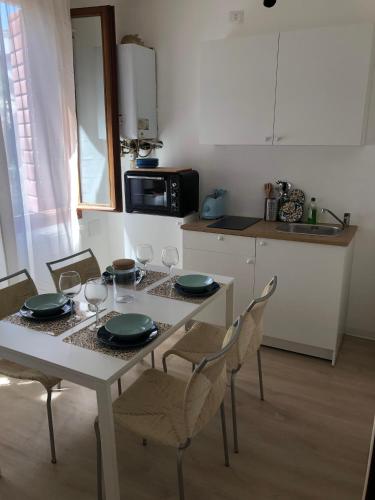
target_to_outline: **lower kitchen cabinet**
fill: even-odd
[[[319,357],[335,362],[345,328],[353,248],[353,242],[348,246],[341,246],[272,239],[263,239],[184,230],[183,243],[183,268],[200,272],[221,274],[234,277],[234,316],[238,316],[245,308],[254,295],[258,296],[267,282],[276,274],[278,278],[278,288],[266,308],[264,327],[264,345],[270,346]],[[217,324],[224,324],[224,303],[216,305],[214,313]],[[203,315],[196,318],[204,321],[206,319]]]
[[[347,247],[267,239],[256,239],[255,295],[259,294],[264,284],[273,274],[278,276],[278,288],[267,306],[264,325],[264,344],[293,351],[329,359],[335,363],[345,326],[353,248],[353,243]]]
[[[183,268],[190,269],[199,272],[218,274],[235,278],[234,287],[234,317],[237,317],[245,308],[249,303],[253,297],[254,285],[255,251],[255,239],[228,235],[220,235],[212,233],[205,233],[184,231]],[[223,304],[218,304],[215,311],[216,324],[224,324],[224,313],[225,309],[223,300]],[[199,319],[204,320],[203,314]],[[211,309],[209,314],[213,315]]]

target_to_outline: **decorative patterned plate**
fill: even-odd
[[[288,197],[290,201],[296,202],[302,205],[305,203],[305,198],[306,200],[305,193],[300,189],[293,189],[288,193]]]
[[[282,204],[279,210],[279,217],[282,222],[293,223],[298,222],[302,219],[303,215],[303,206],[299,203],[293,201],[289,201]]]

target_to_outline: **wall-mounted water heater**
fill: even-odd
[[[119,91],[120,135],[122,139],[156,139],[158,135],[157,124],[156,72],[156,63],[155,50],[141,45],[129,43],[118,45],[118,67]]]

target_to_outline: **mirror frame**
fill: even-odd
[[[103,50],[103,72],[105,95],[105,107],[109,177],[110,199],[110,205],[96,204],[90,204],[82,202],[81,196],[80,157],[78,144],[78,162],[77,166],[79,183],[79,198],[77,208],[78,211],[85,210],[94,210],[119,212],[122,211],[122,188],[119,129],[118,104],[117,55],[115,20],[115,12],[113,6],[105,6],[87,7],[71,9],[71,18],[90,17],[100,17],[101,21]]]

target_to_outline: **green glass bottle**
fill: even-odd
[[[308,210],[308,224],[317,224],[317,209],[316,198],[312,197],[311,200]]]

